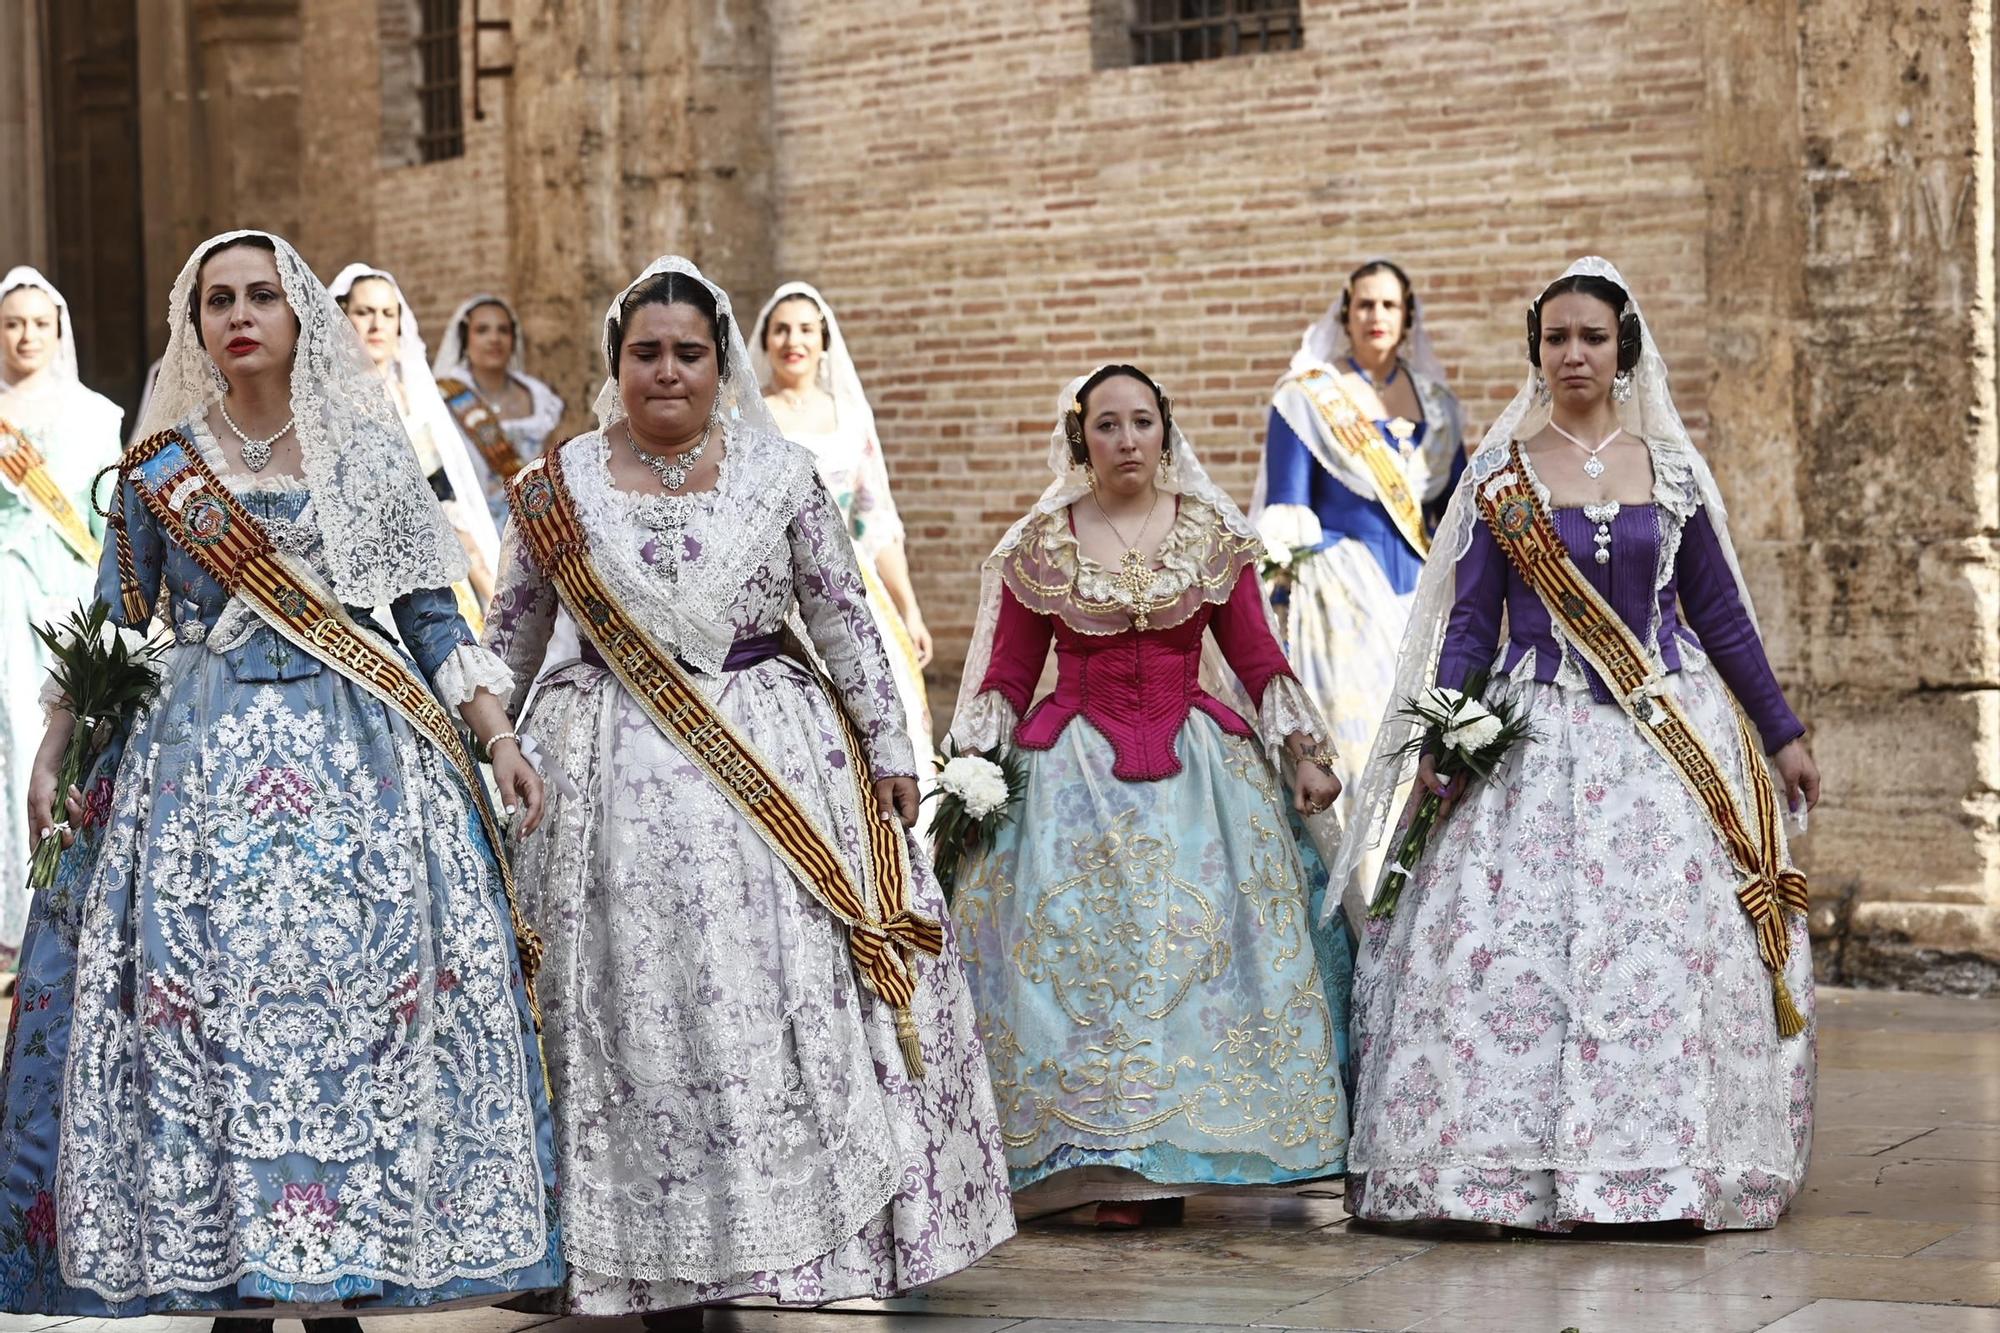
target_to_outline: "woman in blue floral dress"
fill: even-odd
[[[561,1283],[545,1083],[502,867],[464,755],[425,723],[442,700],[487,744],[503,799],[533,826],[542,787],[504,728],[505,667],[477,646],[448,591],[466,567],[350,325],[288,244],[260,233],[229,233],[196,251],[173,289],[170,338],[145,434],[124,465],[97,592],[118,624],[163,623],[171,634],[158,694],[104,754],[69,808],[79,837],[31,911],[0,1099],[0,1310],[105,1316],[208,1309],[262,1318],[475,1303]],[[233,525],[269,539],[296,605],[303,589],[415,685],[394,707],[357,678],[353,653],[315,652],[248,582],[206,563]],[[53,797],[55,759],[74,724],[56,697],[30,796]],[[407,656],[363,610],[390,606]]]

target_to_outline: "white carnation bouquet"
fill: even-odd
[[[956,879],[964,863],[990,848],[995,834],[1011,817],[1025,782],[1023,764],[1011,751],[996,761],[979,755],[940,755],[941,769],[935,789],[924,799],[937,799],[938,808],[931,826],[933,865],[948,901],[954,894]]]
[[[1489,778],[1513,747],[1533,734],[1524,711],[1514,700],[1486,701],[1487,672],[1474,672],[1463,691],[1435,686],[1406,701],[1399,715],[1418,721],[1420,730],[1403,753],[1420,752],[1431,754],[1436,776],[1449,781]],[[1428,790],[1400,841],[1369,914],[1372,918],[1392,916],[1402,889],[1424,853],[1443,809],[1443,799]]]

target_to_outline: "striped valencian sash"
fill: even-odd
[[[509,481],[521,470],[522,460],[504,433],[498,411],[468,382],[447,378],[437,381],[437,388],[464,434],[473,442],[490,471],[504,482]]]
[[[355,625],[335,595],[307,567],[277,549],[263,529],[178,431],[170,430],[151,437],[128,452],[120,470],[164,530],[225,592],[246,602],[279,635],[382,702],[443,751],[464,782],[492,848],[502,878],[526,989],[539,1028],[535,981],[542,955],[542,943],[520,914],[500,830],[488,806],[473,757],[463,743],[448,711],[419,677],[379,639]],[[151,614],[147,596],[134,575],[123,523],[116,525],[123,601],[128,620],[137,625]]]
[[[848,931],[850,951],[862,980],[895,1012],[899,1043],[911,1077],[923,1077],[920,1042],[910,1007],[918,982],[913,953],[941,954],[944,939],[939,923],[914,913],[909,904],[909,867],[901,824],[882,817],[858,738],[838,700],[829,698],[844,730],[865,841],[864,882],[857,883],[839,850],[789,792],[779,771],[711,705],[674,659],[634,622],[599,574],[562,472],[559,450],[528,463],[508,492],[513,518],[537,566],[553,585],[566,610],[628,693],[676,748],[712,781],[776,855]],[[870,909],[870,880],[880,911]]]
[[[1751,788],[1753,822],[1717,761],[1651,663],[1637,637],[1575,565],[1527,475],[1518,441],[1511,443],[1508,465],[1477,487],[1478,510],[1518,576],[1535,592],[1585,661],[1595,669],[1639,731],[1677,772],[1709,819],[1744,879],[1735,893],[1756,931],[1760,955],[1770,970],[1777,1027],[1782,1038],[1802,1032],[1805,1023],[1786,988],[1782,973],[1790,948],[1785,913],[1809,910],[1806,876],[1788,863],[1779,828],[1779,809],[1774,784],[1755,737],[1739,708],[1735,715]]]
[[[1377,497],[1403,537],[1421,557],[1429,554],[1430,540],[1421,507],[1396,456],[1362,408],[1354,400],[1336,372],[1327,367],[1318,366],[1287,376],[1279,385],[1296,384],[1319,416],[1335,446],[1362,465],[1371,477]]]
[[[48,522],[66,546],[87,565],[95,568],[101,554],[101,545],[82,516],[47,471],[45,459],[26,436],[7,423],[0,420],[0,484]]]

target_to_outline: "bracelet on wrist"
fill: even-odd
[[[1311,762],[1330,775],[1335,771],[1338,761],[1338,755],[1325,745],[1318,745],[1304,751],[1298,757],[1299,762]]]
[[[519,737],[515,731],[510,730],[495,735],[483,743],[489,755],[493,753],[494,747],[504,741],[513,741],[518,749],[520,745]]]

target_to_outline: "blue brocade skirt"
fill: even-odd
[[[552,1146],[544,1077],[496,863],[468,791],[439,751],[363,691],[327,669],[280,681],[237,681],[224,657],[187,645],[170,655],[161,695],[98,760],[86,784],[87,824],[50,888],[34,895],[0,1092],[0,1310],[117,1317],[172,1310],[391,1308],[480,1303],[561,1284]]]

